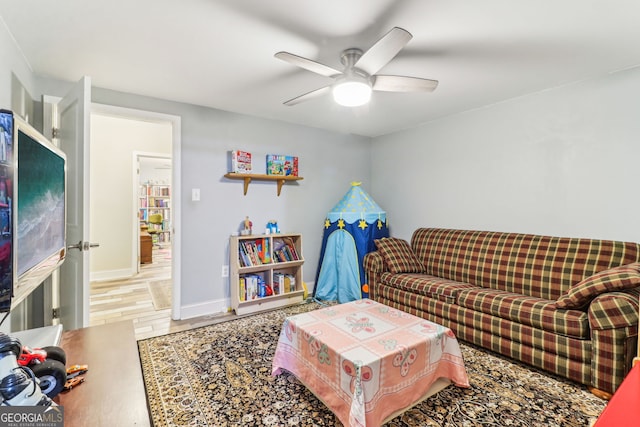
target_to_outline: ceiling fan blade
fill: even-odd
[[[435,90],[438,84],[438,80],[433,80],[421,78],[404,76],[382,75],[375,75],[375,81],[372,88],[377,91],[398,92],[428,92]]]
[[[307,101],[325,94],[331,90],[331,86],[326,86],[309,92],[284,102],[284,105],[291,106],[298,104],[302,102]]]
[[[368,50],[361,56],[354,66],[364,71],[370,75],[374,74],[385,66],[409,41],[412,37],[411,33],[399,27],[394,27],[379,40]]]
[[[327,77],[331,77],[342,74],[342,72],[328,66],[297,55],[286,52],[279,52],[274,55],[277,58],[290,63],[294,65],[307,70]]]

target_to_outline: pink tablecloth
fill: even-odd
[[[450,329],[370,300],[360,300],[289,317],[285,320],[273,360],[272,375],[278,375],[284,369],[295,375],[320,399],[331,409],[345,426],[379,426],[387,417],[421,400],[438,378],[447,378],[459,387],[470,387],[458,342]]]

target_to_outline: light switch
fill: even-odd
[[[192,201],[200,201],[200,189],[196,188],[192,189]]]

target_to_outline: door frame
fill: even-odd
[[[180,281],[181,273],[180,269],[181,251],[181,117],[173,115],[104,104],[92,103],[91,108],[92,113],[112,115],[135,120],[158,122],[169,122],[172,127],[172,173],[171,184],[172,200],[171,213],[172,217],[171,226],[171,269],[172,291],[172,319],[179,320],[181,315],[181,285]],[[139,223],[134,220],[135,231],[134,236],[139,236]],[[133,206],[137,213],[137,191],[134,191],[135,202]],[[137,248],[135,254],[137,264]],[[138,247],[135,242],[133,244]]]

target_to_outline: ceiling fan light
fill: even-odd
[[[351,107],[361,106],[369,102],[372,94],[372,89],[370,85],[361,81],[345,81],[335,84],[332,89],[332,92],[335,102],[342,106]]]

